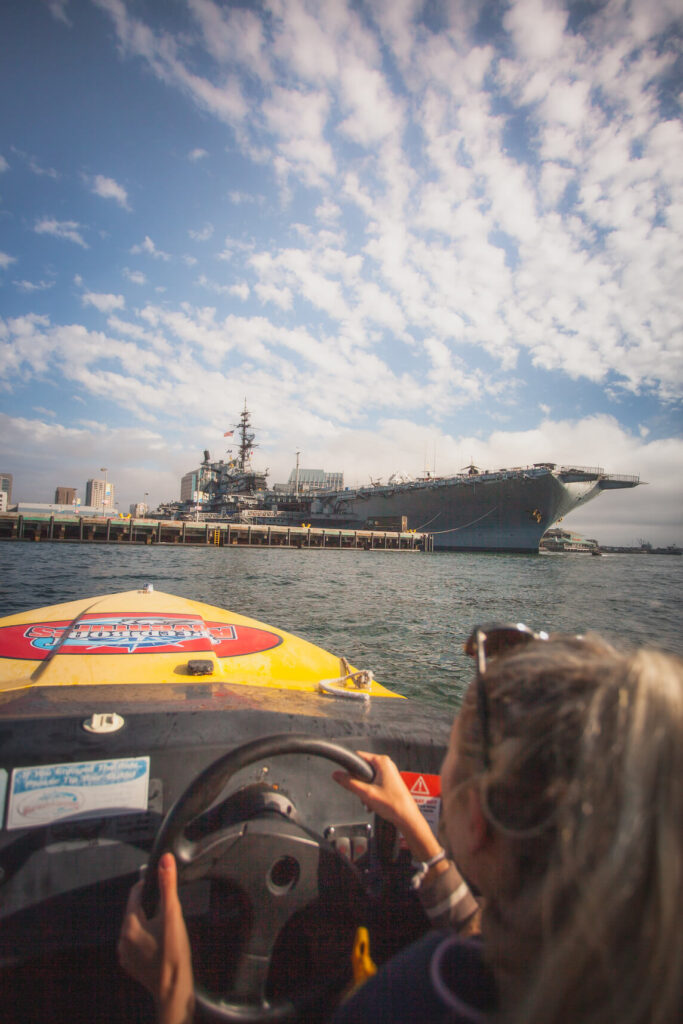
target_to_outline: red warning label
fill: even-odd
[[[441,808],[441,780],[438,774],[419,773],[402,771],[401,776],[415,800],[419,808],[435,835],[437,835]]]

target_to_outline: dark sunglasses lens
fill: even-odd
[[[505,627],[498,630],[492,631],[486,635],[485,645],[485,649],[487,657],[494,657],[515,647],[522,646],[533,640],[533,634],[530,632],[525,632],[519,629]]]
[[[533,631],[522,625],[511,624],[509,625],[498,625],[487,627],[480,627],[472,633],[464,647],[465,653],[471,656],[475,656],[477,652],[478,642],[481,641],[486,658],[495,657],[517,646],[525,645],[536,637]]]

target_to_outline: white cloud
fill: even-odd
[[[306,82],[329,79],[337,74],[339,66],[334,32],[323,21],[325,16],[335,13],[341,18],[345,17],[343,5],[336,5],[338,11],[332,12],[331,5],[325,11],[321,10],[322,19],[306,9],[304,3],[288,3],[284,0],[273,0],[271,7],[274,16],[277,20],[273,46],[274,54]]]
[[[35,222],[34,231],[39,234],[48,234],[58,238],[71,241],[87,249],[89,247],[82,236],[80,228],[83,226],[74,221],[57,221],[55,218],[45,217]]]
[[[65,24],[71,26],[71,22],[66,13],[66,10],[68,6],[69,0],[46,0],[50,12],[55,19],[61,21]]]
[[[403,123],[403,105],[399,98],[392,93],[383,75],[376,69],[367,67],[359,63],[352,62],[344,67],[341,74],[342,91],[345,105],[349,112],[339,126],[339,131],[361,146],[369,147],[378,143],[401,130]]]
[[[60,176],[56,169],[49,167],[44,167],[37,162],[34,158],[29,158],[28,163],[30,169],[34,174],[51,178],[57,180]]]
[[[292,295],[291,290],[287,287],[278,288],[275,284],[256,284],[254,290],[263,303],[272,303],[284,310],[288,310],[292,308]]]
[[[189,229],[188,234],[193,240],[201,242],[209,240],[212,236],[214,231],[214,228],[212,224],[207,223],[202,230],[197,230]]]
[[[12,263],[16,262],[16,258],[4,252],[0,252],[0,269],[7,269]]]
[[[138,270],[132,270],[126,267],[123,271],[124,276],[133,283],[141,286],[147,283],[147,279],[145,274]]]
[[[205,46],[213,58],[222,65],[242,64],[252,73],[266,79],[270,77],[268,45],[261,20],[256,13],[245,9],[235,8],[226,10],[210,0],[189,0],[189,7],[202,29]]]
[[[228,294],[230,290],[229,286],[224,284],[220,284],[207,278],[206,275],[200,275],[195,282],[198,286],[205,288],[218,294]]]
[[[188,153],[188,159],[192,162],[197,162],[205,158],[209,155],[207,150],[200,148],[195,148]]]
[[[259,283],[254,290],[274,302],[274,295],[281,295],[282,308],[288,308],[292,292],[296,292],[315,308],[323,311],[335,320],[340,321],[350,317],[350,310],[344,295],[342,283],[336,279],[336,272],[329,274],[321,271],[318,256],[315,252],[301,249],[284,249],[274,257],[267,253],[260,253],[252,256],[249,262],[259,276]]]
[[[315,216],[325,223],[334,223],[338,221],[342,212],[338,204],[327,197],[315,210]]]
[[[321,91],[305,91],[276,87],[262,105],[262,111],[269,129],[278,138],[277,149],[280,154],[279,167],[283,176],[295,172],[309,186],[319,186],[335,172],[335,164],[332,148],[325,136],[325,127],[330,101],[328,95]]]
[[[133,254],[147,254],[155,258],[168,262],[171,258],[170,254],[158,249],[155,244],[149,236],[145,236],[143,243],[134,245],[129,251]]]
[[[231,202],[238,205],[249,203],[263,204],[263,196],[256,196],[249,193],[241,192],[237,190],[231,190],[228,194]]]
[[[587,81],[573,81],[569,79],[556,81],[545,97],[542,104],[543,114],[549,122],[558,122],[564,127],[579,131],[589,115],[591,82]]]
[[[55,168],[45,167],[38,162],[37,158],[13,145],[10,148],[12,152],[24,162],[32,173],[38,176],[51,178],[56,181],[61,177]]]
[[[551,60],[559,54],[566,45],[565,29],[567,21],[567,12],[551,0],[516,0],[504,15],[503,24],[511,34],[520,56],[534,60]]]
[[[82,302],[84,306],[90,305],[96,308],[102,313],[110,313],[117,309],[122,309],[125,305],[124,297],[120,295],[87,292],[82,295]]]
[[[539,190],[544,208],[551,210],[555,208],[563,196],[567,187],[575,178],[575,172],[570,168],[554,161],[546,161],[542,163],[539,184]]]
[[[100,175],[95,175],[91,181],[91,189],[93,193],[103,198],[115,200],[123,209],[130,210],[130,207],[126,190],[113,179]]]
[[[42,280],[38,282],[33,282],[26,280],[19,281],[13,281],[13,284],[22,291],[28,293],[47,290],[55,286],[55,280],[48,281]]]
[[[0,173],[7,171],[9,168],[9,164],[5,158],[0,153]]]
[[[248,108],[236,76],[228,74],[218,84],[192,71],[182,60],[176,40],[163,31],[157,34],[139,20],[130,16],[126,7],[118,0],[95,0],[96,4],[111,17],[124,52],[146,61],[152,71],[161,81],[179,88],[201,108],[228,124],[237,125],[245,118]]]

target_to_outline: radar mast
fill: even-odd
[[[251,456],[253,452],[258,445],[254,443],[255,435],[252,429],[249,411],[248,411],[245,398],[244,408],[241,414],[239,423],[237,426],[239,436],[238,457],[238,469],[242,472],[249,472],[251,468]]]

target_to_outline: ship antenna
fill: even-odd
[[[239,444],[239,468],[241,472],[245,472],[249,469],[252,451],[259,445],[254,444],[255,434],[251,429],[250,415],[247,407],[245,398],[244,408],[241,414],[238,427],[240,439]]]

